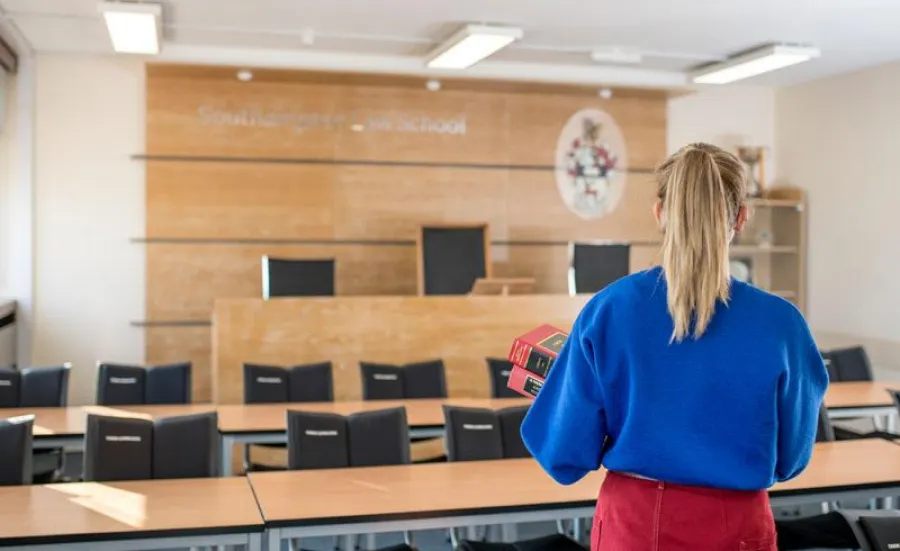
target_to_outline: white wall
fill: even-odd
[[[93,401],[95,364],[97,360],[142,362],[144,353],[143,330],[130,327],[128,321],[144,319],[145,256],[143,246],[128,243],[130,238],[144,235],[144,165],[128,156],[144,151],[145,88],[143,63],[133,58],[39,55],[36,67],[35,173],[35,303],[32,351],[33,364],[45,365],[73,361],[70,401],[75,404]]]
[[[900,143],[900,62],[778,90],[776,97],[776,146],[781,176],[808,191],[808,314],[811,324],[824,339],[840,343],[862,342],[868,345],[875,362],[888,367],[900,368],[900,189],[897,162]]]
[[[778,156],[774,154],[775,134],[774,88],[765,87],[733,86],[704,88],[697,92],[670,99],[668,105],[667,148],[670,153],[689,143],[701,141],[714,144],[733,151],[739,145],[767,147],[766,178],[769,183],[777,173],[776,160]]]
[[[10,240],[13,236],[10,226],[10,189],[14,175],[13,170],[13,164],[16,158],[16,106],[17,100],[16,91],[17,85],[15,77],[11,75],[0,75],[2,89],[0,93],[3,103],[0,107],[3,111],[0,129],[0,298],[11,296],[9,272],[11,268],[10,259]]]

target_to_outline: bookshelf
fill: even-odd
[[[801,311],[805,311],[806,247],[806,211],[804,194],[799,188],[769,188],[764,197],[750,199],[746,202],[750,208],[750,219],[731,247],[732,261],[741,261],[749,264],[752,284],[795,303]]]

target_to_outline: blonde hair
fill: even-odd
[[[658,186],[658,198],[662,202],[664,234],[662,253],[662,266],[667,283],[667,304],[674,326],[670,342],[681,342],[690,332],[693,324],[693,337],[697,339],[705,333],[712,319],[717,301],[728,302],[730,295],[729,245],[746,192],[745,170],[741,162],[733,155],[715,146],[703,143],[696,143],[685,146],[666,160],[656,171]]]

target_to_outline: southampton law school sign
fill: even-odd
[[[421,134],[435,134],[464,136],[466,132],[466,116],[462,114],[448,117],[434,117],[427,115],[392,111],[383,113],[335,113],[276,111],[253,107],[241,108],[226,108],[209,105],[201,105],[197,110],[197,116],[203,124],[219,126],[269,128],[289,128],[298,133],[302,133],[316,129],[337,130],[346,129],[359,132],[391,132]]]

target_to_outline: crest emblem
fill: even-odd
[[[627,175],[627,157],[623,135],[614,119],[607,113],[598,109],[583,109],[571,116],[563,128],[558,140],[556,156],[556,180],[563,201],[570,210],[584,219],[597,219],[613,211],[617,206],[622,196]]]

